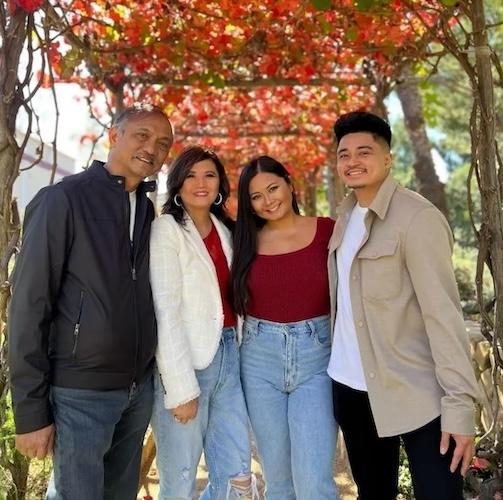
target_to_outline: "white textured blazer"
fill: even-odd
[[[162,215],[152,222],[150,244],[150,276],[158,329],[158,346],[156,352],[157,364],[165,391],[164,404],[169,409],[188,402],[199,396],[200,390],[195,373],[195,369],[205,369],[212,361],[218,348],[224,321],[223,305],[215,267],[203,241],[191,218],[186,215],[186,225],[179,225],[171,215]],[[214,216],[210,214],[212,222],[218,233],[228,265],[230,265],[232,255],[230,231]]]

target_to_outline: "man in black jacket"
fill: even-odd
[[[156,341],[156,327],[149,280],[149,235],[154,209],[146,194],[154,189],[153,183],[142,180],[161,169],[173,142],[173,132],[168,118],[160,108],[148,105],[130,107],[120,114],[109,132],[110,152],[106,163],[95,161],[89,169],[43,189],[36,195],[26,210],[22,246],[15,268],[9,317],[9,360],[18,450],[29,457],[42,458],[53,453],[54,470],[47,495],[49,499],[95,500],[100,498],[125,500],[136,498],[143,436],[150,418],[152,402],[152,367]]]

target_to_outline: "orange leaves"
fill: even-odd
[[[69,9],[68,16],[73,22],[72,33],[83,41],[89,68],[99,77],[95,80],[81,75],[80,54],[67,55],[65,50],[52,48],[51,59],[60,76],[78,75],[82,85],[93,91],[105,82],[111,87],[124,82],[125,101],[146,100],[165,107],[172,116],[178,138],[177,148],[188,142],[199,142],[215,148],[234,169],[251,156],[267,153],[280,158],[298,174],[327,162],[326,149],[331,140],[331,126],[340,113],[372,104],[373,95],[370,85],[373,71],[381,77],[391,78],[395,59],[407,57],[407,50],[417,50],[420,33],[403,6],[404,0],[379,1],[379,12],[372,12],[372,0],[345,0],[242,0],[180,0],[173,2],[162,0],[97,0],[86,2],[79,0],[59,0]],[[416,0],[420,5],[429,0]]]
[[[269,7],[271,13],[273,17],[281,17],[289,14],[296,11],[298,8],[299,4],[298,0],[277,0],[269,3],[272,3]]]
[[[33,12],[41,7],[43,3],[43,0],[13,0],[15,1],[11,3],[10,7],[12,11],[12,4],[15,4],[19,7],[25,11],[29,13]]]
[[[338,103],[338,94],[333,88],[280,86],[271,88],[259,88],[249,91],[234,89],[219,89],[209,88],[202,92],[195,89],[186,89],[185,97],[173,111],[171,118],[175,124],[177,139],[182,144],[200,142],[218,151],[232,172],[237,171],[242,163],[251,157],[260,154],[268,154],[278,157],[291,166],[295,176],[302,176],[302,172],[325,164],[327,147],[331,140],[331,127],[340,112],[349,110]],[[356,89],[352,105],[358,103],[363,107],[366,103],[364,91],[359,97]]]
[[[308,83],[311,78],[315,76],[316,72],[315,68],[312,64],[308,62],[308,63],[302,66],[299,66],[297,72],[297,78],[299,79],[300,83]]]
[[[206,111],[202,110],[201,110],[196,114],[197,120],[198,122],[203,124],[208,121],[209,117],[208,113]]]
[[[237,129],[236,128],[232,128],[228,130],[229,137],[230,139],[235,140],[239,138],[239,133]]]
[[[259,71],[263,74],[267,76],[274,76],[277,72],[280,66],[280,61],[279,57],[275,54],[267,54],[263,57],[259,67]]]
[[[41,71],[37,71],[37,78],[41,84],[42,89],[43,88],[48,88],[52,87],[52,83],[50,75]]]

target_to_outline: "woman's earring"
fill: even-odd
[[[221,205],[223,201],[223,197],[221,193],[219,192],[217,197],[215,201],[212,203],[216,206],[217,206]]]
[[[178,207],[182,207],[181,196],[178,194],[176,194],[173,199],[174,204]]]

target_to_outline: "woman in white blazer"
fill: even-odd
[[[231,223],[225,212],[224,205],[229,193],[229,183],[222,163],[212,151],[195,146],[186,149],[174,160],[168,178],[168,198],[159,217],[152,224],[150,248],[150,267],[152,290],[158,327],[158,346],[156,354],[155,400],[152,421],[157,450],[157,466],[160,478],[160,499],[195,499],[197,468],[203,449],[209,473],[209,482],[201,497],[206,500],[239,499],[255,490],[250,467],[251,457],[247,413],[240,380],[238,346],[236,331],[237,318],[230,304],[228,283],[231,258],[231,234],[228,228]]]

